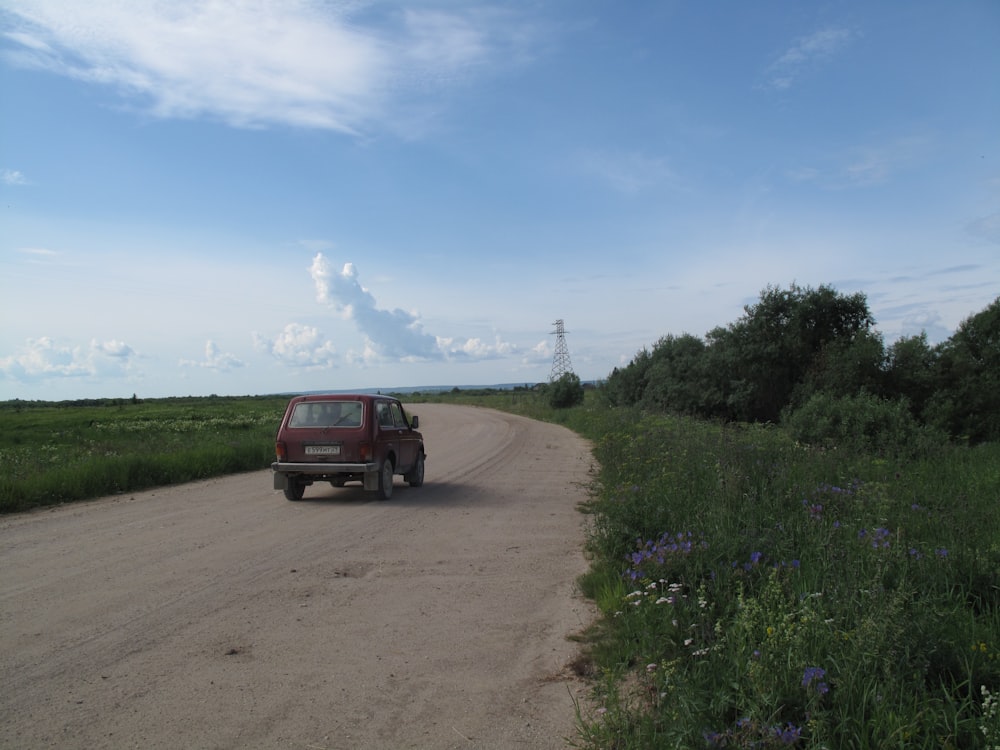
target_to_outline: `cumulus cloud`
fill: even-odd
[[[208,339],[205,345],[204,358],[201,360],[191,360],[181,359],[179,364],[183,367],[195,367],[225,372],[238,368],[243,367],[244,363],[233,355],[229,353],[222,352],[214,341]]]
[[[321,253],[317,253],[310,268],[310,273],[315,284],[317,301],[334,306],[344,317],[351,321],[364,336],[371,350],[379,356],[406,361],[441,359],[443,355],[434,336],[424,332],[420,320],[415,314],[399,309],[390,310],[378,309],[374,296],[359,283],[357,271],[352,263],[346,263],[340,271],[336,271]]]
[[[289,323],[276,338],[272,339],[253,332],[253,341],[256,349],[269,354],[284,365],[309,369],[327,368],[336,366],[336,351],[333,343],[325,339],[318,328],[297,323]]]
[[[398,118],[389,113],[395,101],[417,88],[426,98],[429,88],[449,85],[474,70],[491,70],[511,60],[510,48],[521,44],[526,33],[511,16],[459,5],[442,10],[411,3],[405,9],[381,8],[364,3],[331,3],[314,0],[211,2],[195,0],[67,3],[62,0],[8,0],[6,37],[15,45],[6,55],[13,63],[115,88],[130,102],[142,101],[153,116],[177,118],[212,117],[241,128],[280,124],[358,133],[380,119],[388,123]]]
[[[37,339],[30,339],[14,354],[0,359],[0,375],[5,378],[25,382],[35,382],[53,378],[120,377],[130,373],[137,353],[125,342],[117,340],[103,341],[92,340],[88,346],[75,346],[60,344],[48,336]]]
[[[341,270],[337,271],[322,253],[317,253],[309,270],[315,286],[317,301],[331,306],[346,319],[352,322],[365,339],[364,353],[352,355],[354,361],[371,362],[381,359],[409,362],[467,358],[482,359],[502,357],[516,352],[516,346],[505,341],[497,334],[493,343],[488,343],[478,338],[460,339],[438,336],[425,332],[418,314],[397,308],[389,310],[379,308],[375,297],[360,282],[357,270],[352,262],[345,263]]]
[[[765,73],[766,87],[778,90],[784,90],[793,86],[802,75],[813,66],[831,59],[852,41],[855,34],[848,29],[838,28],[828,28],[799,39],[767,67]]]

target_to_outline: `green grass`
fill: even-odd
[[[0,512],[13,512],[43,506],[267,467],[274,458],[274,435],[288,398],[283,397],[209,398],[192,399],[162,399],[142,402],[110,401],[87,405],[13,401],[0,404]]]

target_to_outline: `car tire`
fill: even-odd
[[[284,490],[284,496],[290,501],[300,501],[304,495],[305,484],[292,479],[289,479],[286,483]]]
[[[404,478],[411,487],[421,487],[424,481],[425,459],[423,452],[418,454],[414,465]]]
[[[390,500],[393,488],[393,480],[394,468],[391,459],[387,457],[384,461],[380,470],[377,493],[380,500]]]

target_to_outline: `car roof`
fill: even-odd
[[[306,394],[293,397],[291,402],[320,401],[371,401],[377,399],[385,399],[398,401],[397,398],[380,394],[354,393],[332,393],[328,394]]]

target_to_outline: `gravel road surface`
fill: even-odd
[[[398,476],[391,501],[379,502],[357,487],[312,486],[297,504],[272,489],[268,470],[0,518],[0,748],[565,748],[574,734],[574,702],[587,693],[569,666],[579,650],[567,637],[583,630],[593,617],[591,605],[580,597],[574,579],[587,568],[582,553],[585,519],[576,506],[586,498],[592,460],[587,442],[563,428],[481,408],[417,404],[428,453],[425,486],[411,489]]]

